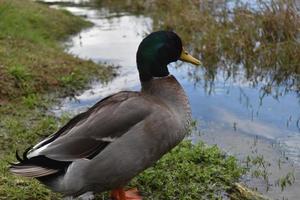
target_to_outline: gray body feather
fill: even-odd
[[[16,174],[32,177],[36,177],[42,182],[47,185],[53,190],[69,196],[77,196],[89,191],[101,192],[107,190],[117,188],[125,185],[135,176],[153,164],[183,139],[188,129],[190,118],[190,110],[188,100],[181,86],[173,76],[168,76],[163,78],[157,78],[142,84],[142,92],[120,92],[101,101],[84,113],[77,116],[56,133],[38,144],[31,149],[28,154],[28,160],[12,166],[11,171]],[[56,168],[45,164],[38,164],[40,158],[55,161],[54,166],[61,166]]]

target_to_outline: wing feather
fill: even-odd
[[[76,116],[58,131],[31,149],[28,156],[29,158],[41,155],[45,156],[45,157],[59,161],[70,161],[83,158],[91,158],[102,151],[107,146],[119,138],[129,130],[136,124],[143,120],[151,112],[149,105],[147,108],[147,100],[142,97],[139,92],[121,92],[108,97],[100,101],[87,111]]]

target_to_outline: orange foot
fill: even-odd
[[[119,189],[112,190],[111,193],[111,198],[114,200],[142,200],[142,198],[138,193],[138,192],[137,188],[134,188],[126,191],[122,188],[117,188]]]

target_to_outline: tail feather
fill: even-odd
[[[10,163],[10,165],[9,170],[14,174],[26,177],[34,177],[36,178],[43,177],[63,171],[71,162],[67,162],[54,160],[41,155],[29,158],[27,157],[27,153],[29,152],[31,148],[27,148],[24,152],[21,159],[21,157],[18,153],[18,151],[16,151],[16,159],[20,162],[18,163]]]
[[[17,175],[23,176],[26,177],[36,177],[34,178],[40,177],[47,176],[58,172],[60,170],[56,169],[52,169],[46,168],[40,166],[30,165],[19,165],[20,163],[16,164],[14,164],[10,166],[9,170],[13,173]]]

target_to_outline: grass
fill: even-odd
[[[53,193],[35,180],[33,179],[28,179],[12,175],[8,170],[9,162],[15,162],[14,152],[18,150],[21,152],[42,138],[54,132],[61,123],[65,121],[64,119],[58,119],[46,113],[47,110],[40,106],[42,102],[47,107],[52,104],[40,99],[35,101],[42,101],[37,106],[30,104],[26,101],[22,102],[19,104],[12,104],[0,107],[1,119],[0,126],[1,124],[0,135],[1,140],[0,145],[1,146],[0,153],[1,158],[0,165],[0,199],[26,199],[30,200],[39,199],[60,199],[60,195]]]
[[[68,11],[58,11],[53,9],[49,9],[44,5],[40,5],[31,1],[13,0],[0,0],[0,63],[0,102],[10,101],[17,98],[31,95],[37,93],[44,93],[53,92],[63,89],[69,93],[74,93],[74,91],[83,87],[90,81],[91,76],[97,77],[103,80],[108,79],[111,74],[111,69],[105,67],[101,67],[90,61],[84,61],[65,53],[59,41],[66,39],[69,35],[77,32],[82,28],[92,25],[78,17],[74,17]]]

